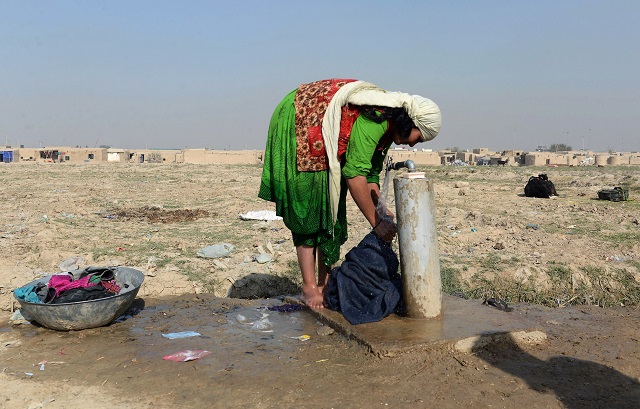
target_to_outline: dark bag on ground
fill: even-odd
[[[333,269],[329,277],[325,299],[328,308],[341,312],[345,318],[353,325],[370,322],[377,322],[393,312],[400,312],[402,295],[402,280],[398,270],[398,259],[390,244],[378,237],[375,233],[371,232],[365,236],[363,240],[346,254],[345,260],[340,266]]]
[[[603,189],[598,192],[598,198],[601,200],[609,200],[615,202],[624,201],[628,200],[629,193],[629,189],[624,189],[621,187],[615,187],[612,189]]]
[[[546,174],[540,174],[537,176],[532,176],[527,183],[524,188],[525,197],[549,198],[552,196],[558,196],[557,192],[553,183],[548,178]]]

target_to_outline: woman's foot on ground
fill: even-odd
[[[320,291],[317,286],[312,286],[306,289],[303,285],[303,292],[300,298],[301,301],[311,308],[324,308],[324,296]]]

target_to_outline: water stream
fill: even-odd
[[[387,214],[387,210],[390,207],[391,203],[388,196],[389,186],[391,177],[390,176],[390,166],[392,159],[389,155],[385,165],[385,172],[383,181],[378,202],[376,209],[377,214],[379,218],[383,218]]]

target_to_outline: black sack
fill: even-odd
[[[525,195],[526,197],[549,198],[552,196],[558,196],[556,189],[553,183],[548,178],[546,174],[539,174],[538,176],[534,176],[530,177],[527,183],[524,188]]]
[[[598,198],[601,200],[609,200],[615,202],[624,201],[628,200],[629,193],[628,189],[624,189],[620,187],[615,187],[612,189],[603,189],[598,192]]]

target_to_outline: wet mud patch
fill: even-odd
[[[139,208],[117,210],[113,212],[113,219],[125,221],[139,219],[145,219],[152,223],[168,223],[187,222],[194,221],[200,218],[212,216],[216,216],[217,214],[211,214],[207,211],[202,209],[186,209],[166,210],[156,206],[144,206]]]
[[[224,407],[255,407],[267,402],[266,407],[293,407],[290,400],[282,402],[291,388],[296,389],[310,380],[309,367],[322,368],[335,359],[339,369],[346,368],[354,354],[345,339],[336,335],[318,335],[317,330],[324,326],[304,310],[271,311],[268,307],[282,305],[279,300],[245,300],[225,299],[203,294],[144,300],[144,309],[133,314],[125,320],[108,326],[80,331],[61,332],[30,325],[14,327],[4,336],[20,342],[11,355],[0,354],[5,376],[13,380],[28,381],[46,385],[62,380],[69,380],[77,384],[98,386],[105,391],[117,391],[116,397],[150,400],[158,403],[151,406],[130,403],[121,407],[204,407],[213,402],[224,402]],[[164,358],[184,351],[209,351],[209,355],[187,362],[173,362]],[[171,339],[162,334],[196,331],[199,336]],[[351,350],[350,354],[338,360],[334,351]],[[297,395],[293,394],[288,399],[295,399]]]
[[[557,309],[517,304],[511,314],[523,314],[535,320],[551,335],[547,345],[523,349],[512,346],[489,348],[470,354],[452,352],[432,353],[409,353],[386,359],[376,358],[363,348],[339,335],[319,335],[321,324],[306,311],[270,311],[268,307],[282,305],[279,300],[247,300],[220,298],[208,294],[189,295],[138,300],[136,312],[125,320],[108,326],[80,331],[60,332],[29,325],[10,327],[0,321],[0,341],[9,348],[0,354],[2,390],[0,400],[8,409],[29,407],[13,395],[30,392],[29,399],[37,403],[50,396],[56,397],[50,407],[79,407],[88,400],[98,409],[118,407],[171,408],[220,406],[232,408],[261,407],[299,407],[301,398],[313,401],[315,407],[439,407],[447,408],[487,406],[485,402],[498,402],[500,407],[636,407],[639,395],[637,344],[640,312],[628,309],[605,310],[595,307]],[[173,362],[162,358],[186,350],[212,352],[201,358],[187,362]],[[70,404],[76,394],[60,392],[68,384],[82,388],[83,403]],[[162,334],[196,331],[200,336],[169,339]],[[606,352],[597,347],[602,341],[609,345]],[[110,406],[106,398],[119,400]]]

